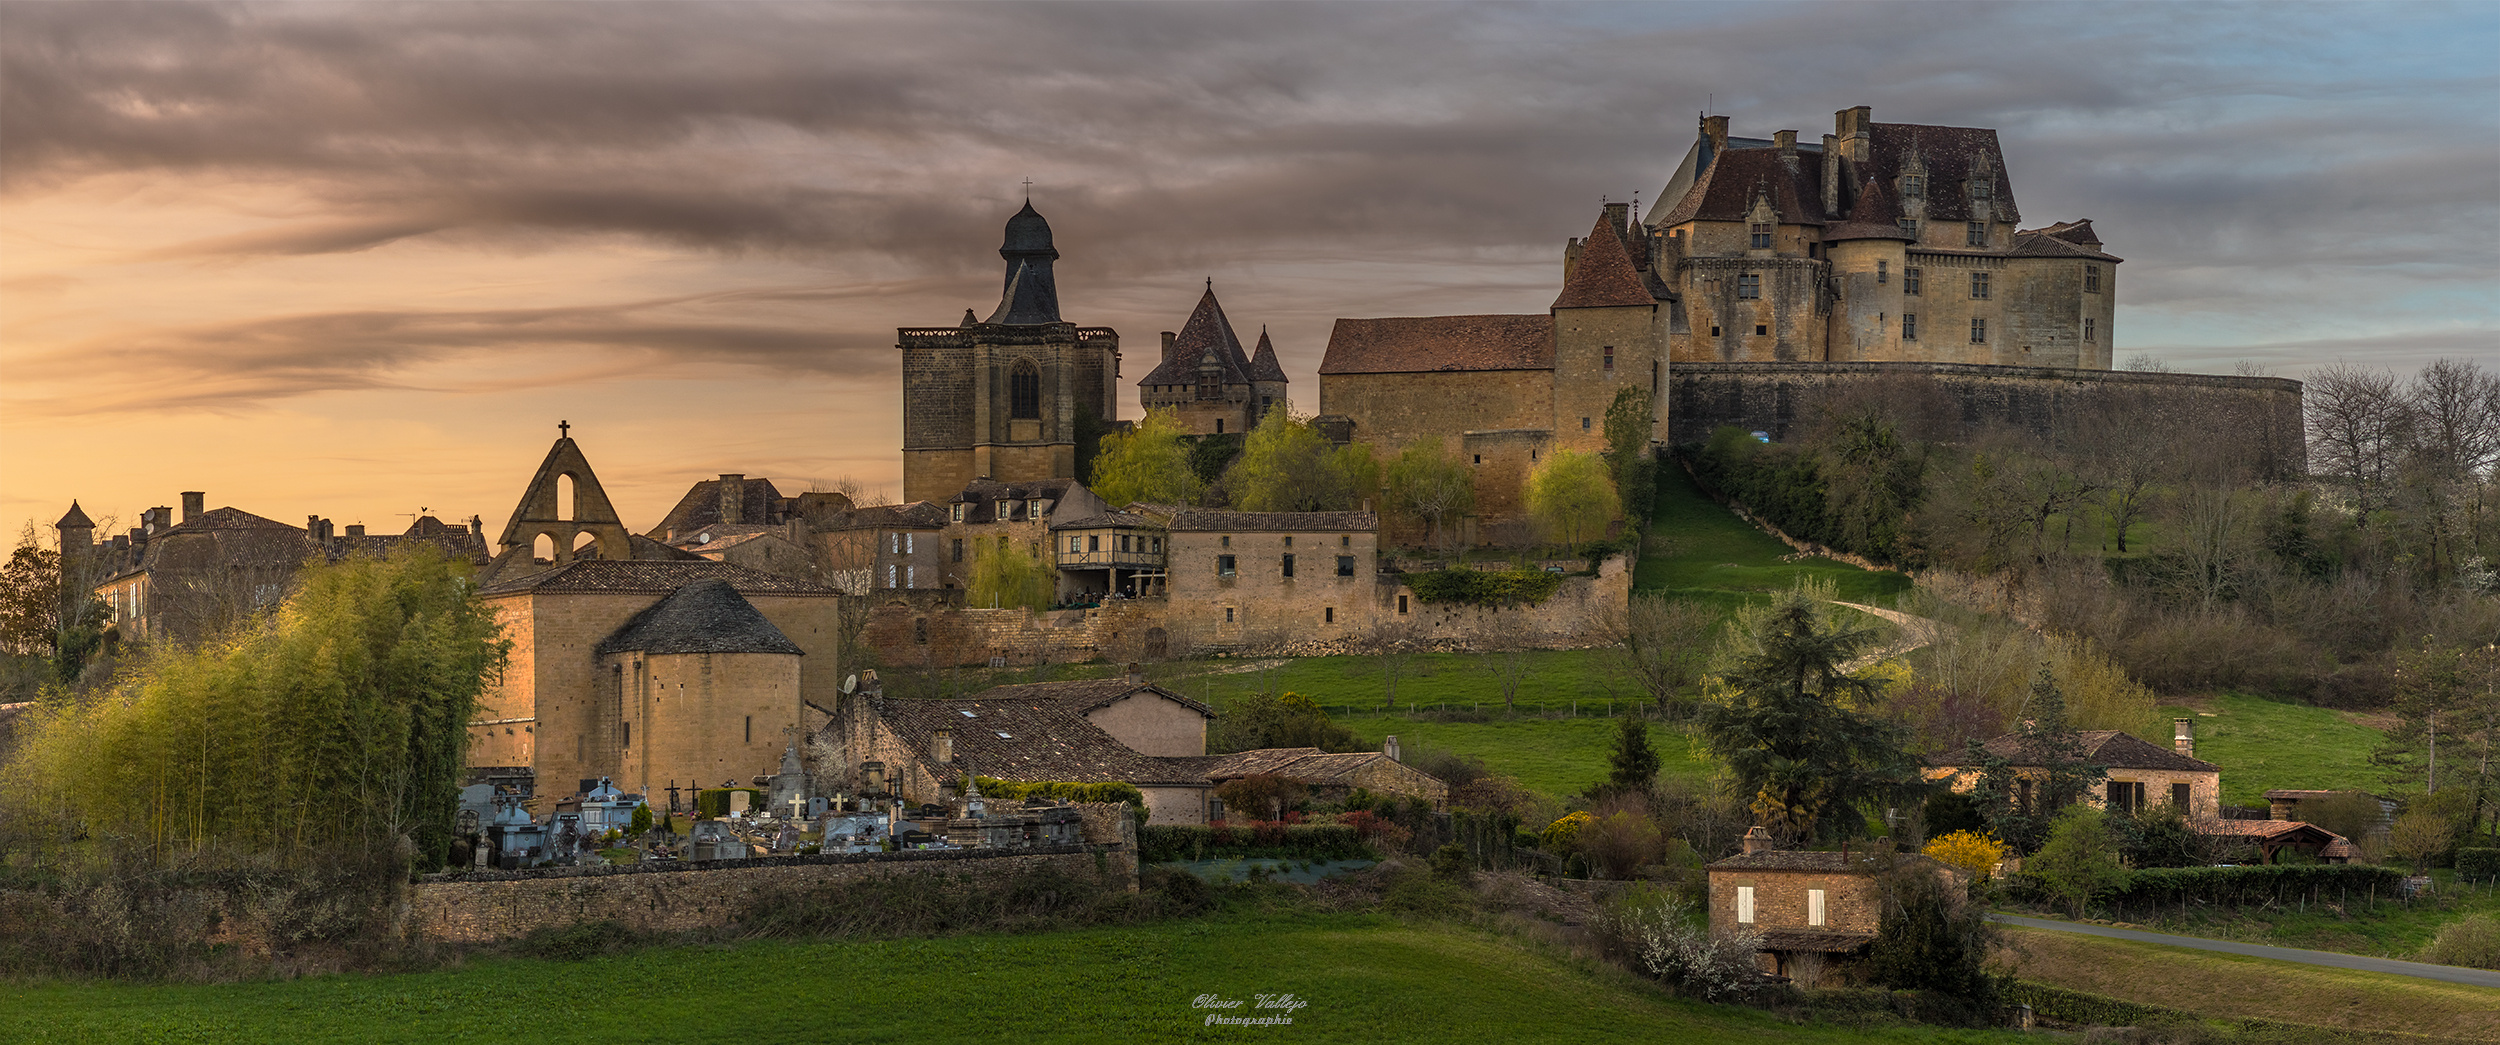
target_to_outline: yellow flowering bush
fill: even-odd
[[[1986,834],[1964,830],[1955,832],[1930,840],[1922,850],[1923,854],[1948,865],[1969,871],[1976,880],[1986,881],[1998,863],[2002,861],[2008,850],[2007,845]]]
[[[1540,835],[1541,846],[1549,852],[1562,853],[1571,851],[1576,844],[1579,833],[1597,820],[1590,812],[1580,811],[1568,814],[1551,823]]]

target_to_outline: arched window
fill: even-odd
[[[1011,419],[1041,419],[1039,373],[1030,361],[1020,360],[1014,365],[1010,375]]]

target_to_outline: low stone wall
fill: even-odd
[[[1787,440],[1815,421],[1822,405],[1851,395],[1881,399],[1894,412],[1922,415],[1935,438],[1958,439],[1996,425],[2015,428],[2072,445],[2101,445],[2132,432],[2195,442],[2207,450],[2228,450],[2265,476],[2300,476],[2306,471],[2301,382],[2278,378],[1919,362],[1677,363],[1671,365],[1668,383],[1670,441],[1679,444],[1704,442],[1720,426],[1763,432],[1776,441]]]
[[[1002,880],[1037,868],[1054,867],[1073,875],[1119,882],[1136,887],[1134,846],[1081,845],[1018,850],[968,850],[777,857],[739,861],[675,862],[604,867],[430,875],[408,888],[401,919],[406,935],[450,942],[484,942],[517,937],[538,929],[591,921],[613,921],[643,931],[680,931],[726,925],[744,906],[760,897],[833,882],[896,876],[924,876],[934,885]]]

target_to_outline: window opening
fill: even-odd
[[[1029,361],[1018,361],[1011,371],[1010,380],[1011,402],[1011,418],[1040,420],[1040,385],[1038,372]]]
[[[1922,270],[1917,267],[1909,267],[1905,266],[1903,287],[1905,295],[1916,296],[1920,294]]]
[[[1738,278],[1738,288],[1737,297],[1741,300],[1756,300],[1760,298],[1760,274],[1740,274]]]
[[[1918,339],[1917,316],[1913,313],[1905,313],[1902,320],[1901,331],[1902,338],[1906,340],[1914,340]]]
[[[1975,343],[1985,343],[1987,339],[1987,327],[1985,318],[1974,317],[1971,322],[1971,329],[1970,342]]]

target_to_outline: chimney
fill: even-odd
[[[1742,854],[1748,855],[1773,849],[1773,841],[1766,828],[1759,824],[1749,829],[1742,839]]]
[[[1838,139],[1834,135],[1822,135],[1823,161],[1821,165],[1821,196],[1826,219],[1841,216],[1844,204],[1839,197],[1839,189],[1842,164]]]
[[[2179,755],[2194,758],[2194,741],[2191,718],[2174,718],[2174,748]]]
[[[199,491],[181,492],[182,517],[181,521],[186,524],[204,514],[204,492]]]
[[[718,491],[718,508],[721,524],[742,524],[744,474],[723,473],[719,476]]]
[[[1628,228],[1629,216],[1629,204],[1621,202],[1606,202],[1603,210],[1605,219],[1609,227],[1621,238]]]
[[[1701,133],[1710,140],[1713,154],[1726,151],[1729,134],[1729,117],[1722,115],[1702,117],[1701,126]]]
[[[1384,741],[1382,752],[1394,761],[1402,761],[1399,739],[1396,735],[1387,735]]]
[[[1139,663],[1131,662],[1126,665],[1126,680],[1128,685],[1135,686],[1143,686],[1146,681]]]
[[[1793,158],[1796,154],[1796,142],[1798,131],[1791,129],[1776,131],[1774,135],[1774,143],[1783,158]]]
[[[951,729],[941,728],[932,731],[932,748],[934,760],[943,763],[951,763],[954,759],[953,738]]]
[[[1176,341],[1176,333],[1171,331],[1161,331],[1160,338],[1163,357],[1167,359],[1171,357]]]

